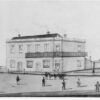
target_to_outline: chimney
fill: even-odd
[[[47,34],[50,34],[50,31],[47,31]]]
[[[67,36],[67,34],[64,34],[64,38],[68,37]]]
[[[18,33],[18,37],[21,37],[20,33],[19,35]]]

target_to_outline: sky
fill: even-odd
[[[58,33],[62,35],[67,34],[67,37],[70,38],[74,38],[85,39],[86,41],[86,52],[88,52],[88,56],[92,56],[93,61],[94,60],[96,60],[100,59],[100,0],[0,0],[0,66],[5,66],[6,64],[6,40],[18,35],[18,34],[25,35],[29,35],[44,34],[48,31],[50,31],[52,33]]]

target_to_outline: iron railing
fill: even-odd
[[[38,52],[34,53],[30,52],[28,53],[26,53],[25,56],[27,58],[37,58],[50,57],[83,57],[87,56],[87,52]]]

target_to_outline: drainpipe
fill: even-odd
[[[55,43],[55,38],[53,38],[53,55],[52,60],[52,64],[53,74],[55,69],[54,66],[54,49],[55,45],[54,41]]]
[[[62,37],[61,44],[61,48],[62,60],[62,73],[63,71],[63,66],[64,68],[63,61],[63,39]]]

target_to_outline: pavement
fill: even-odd
[[[0,97],[100,97],[100,92],[96,92],[92,90],[90,91],[86,90],[84,91],[57,91],[43,92],[30,92],[16,93],[8,93],[0,94]]]
[[[19,74],[21,81],[20,79],[20,83],[18,86],[16,83],[16,78],[17,74],[0,73],[0,96],[15,96],[13,97],[19,96],[17,97],[22,96],[22,97],[25,96],[27,97],[32,96],[36,96],[34,97],[41,96],[52,96],[50,97],[58,96],[56,97],[61,96],[100,96],[100,93],[95,92],[95,85],[98,80],[100,84],[100,77],[95,76],[93,77],[94,76],[89,77],[85,76],[66,76],[65,78],[66,86],[66,90],[62,91],[62,79],[61,81],[58,77],[56,80],[52,77],[52,79],[48,80],[46,80],[46,86],[44,87],[42,87],[42,80],[43,76],[41,75],[35,75],[23,74]],[[77,87],[77,81],[80,77],[81,85],[80,87]]]

